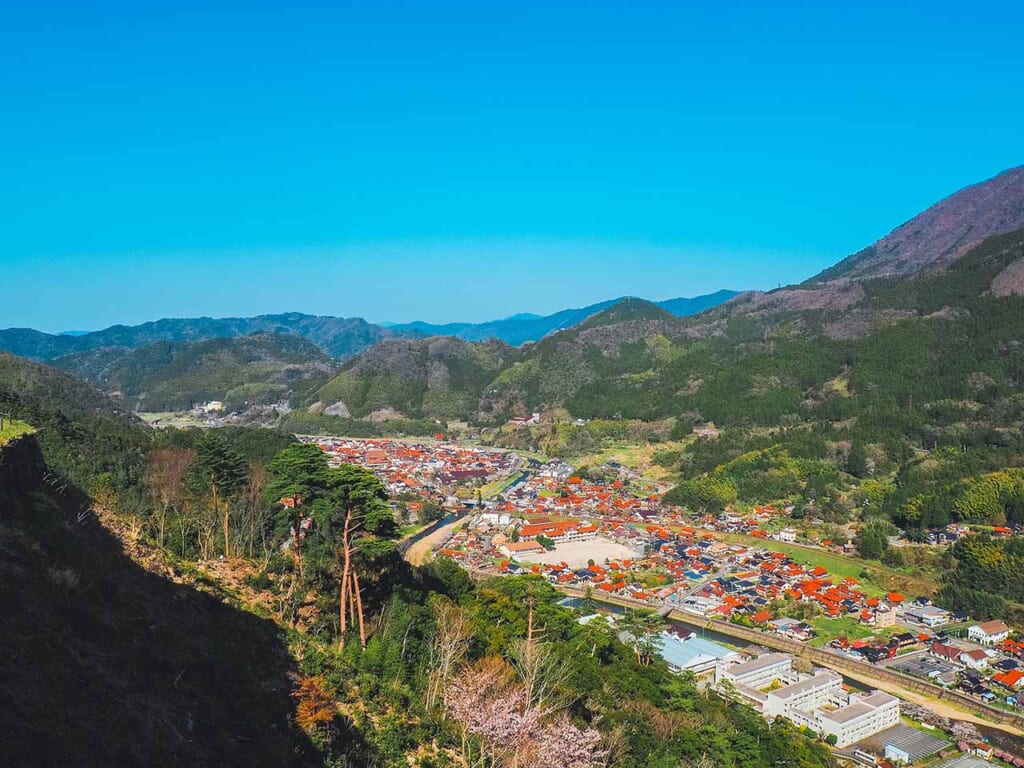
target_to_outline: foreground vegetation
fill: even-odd
[[[4,700],[5,711],[17,713],[0,753],[22,763],[30,753],[57,764],[63,744],[74,750],[78,764],[152,764],[174,754],[182,762],[206,764],[212,754],[253,765],[525,765],[541,754],[551,766],[677,766],[683,761],[748,768],[786,762],[808,767],[828,764],[827,750],[782,723],[769,724],[745,708],[698,691],[688,678],[672,675],[661,662],[624,645],[605,628],[580,626],[541,579],[521,578],[474,583],[449,560],[414,569],[396,551],[397,525],[375,476],[355,468],[330,469],[322,452],[274,429],[146,432],[103,400],[82,405],[73,428],[62,415],[62,401],[75,393],[76,382],[56,375],[27,397],[6,390],[4,404],[46,421],[38,440],[51,469],[37,476],[33,458],[18,460],[23,474],[0,522],[5,583],[16,583],[23,608],[4,605],[25,620],[4,625],[5,668],[16,661],[23,705]],[[84,679],[87,707],[72,710],[56,724],[39,719]],[[40,372],[11,364],[11,378]],[[89,504],[108,526],[96,526]]]

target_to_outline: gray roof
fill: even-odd
[[[790,660],[788,655],[780,653],[769,653],[758,657],[750,661],[732,665],[727,670],[728,674],[735,676],[740,676],[762,670]]]
[[[770,692],[771,695],[784,700],[821,686],[824,684],[842,680],[840,675],[829,670],[824,670],[819,672],[812,677],[804,679],[775,691]]]

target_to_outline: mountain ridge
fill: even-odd
[[[519,313],[506,318],[474,324],[468,323],[431,324],[422,321],[400,324],[388,324],[388,328],[395,330],[405,330],[430,336],[437,335],[451,335],[471,341],[480,341],[490,338],[497,338],[514,346],[533,341],[538,341],[553,332],[571,327],[602,311],[619,303],[629,297],[618,297],[582,307],[566,309],[547,315],[540,315],[532,313]],[[715,292],[692,297],[681,297],[651,302],[678,317],[690,316],[719,305],[742,293],[724,288]]]
[[[216,338],[235,338],[261,333],[291,334],[304,337],[338,360],[344,361],[388,338],[415,336],[455,336],[475,341],[498,338],[515,345],[538,340],[552,331],[573,325],[620,300],[613,299],[582,308],[565,310],[546,316],[522,313],[498,320],[481,323],[462,323],[432,324],[423,322],[374,324],[357,317],[349,318],[313,315],[296,312],[239,317],[165,318],[132,326],[117,324],[98,331],[50,334],[30,328],[0,329],[0,349],[25,358],[46,362],[68,355],[115,347],[137,348],[157,342],[198,341]],[[738,292],[723,289],[714,293],[690,298],[675,298],[661,302],[676,315],[693,314],[734,297]]]

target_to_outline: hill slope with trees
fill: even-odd
[[[160,342],[135,349],[122,347],[104,348],[58,358],[53,364],[93,383],[108,393],[116,395],[134,411],[163,411],[186,410],[194,405],[212,400],[221,400],[229,410],[289,401],[316,389],[330,378],[338,364],[312,342],[295,335],[258,334],[236,338],[220,338],[194,342]]]

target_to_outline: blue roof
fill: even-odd
[[[682,669],[687,667],[701,656],[721,659],[736,653],[724,646],[701,637],[694,635],[684,641],[668,633],[663,633],[661,643],[660,654],[664,660],[674,667]]]

